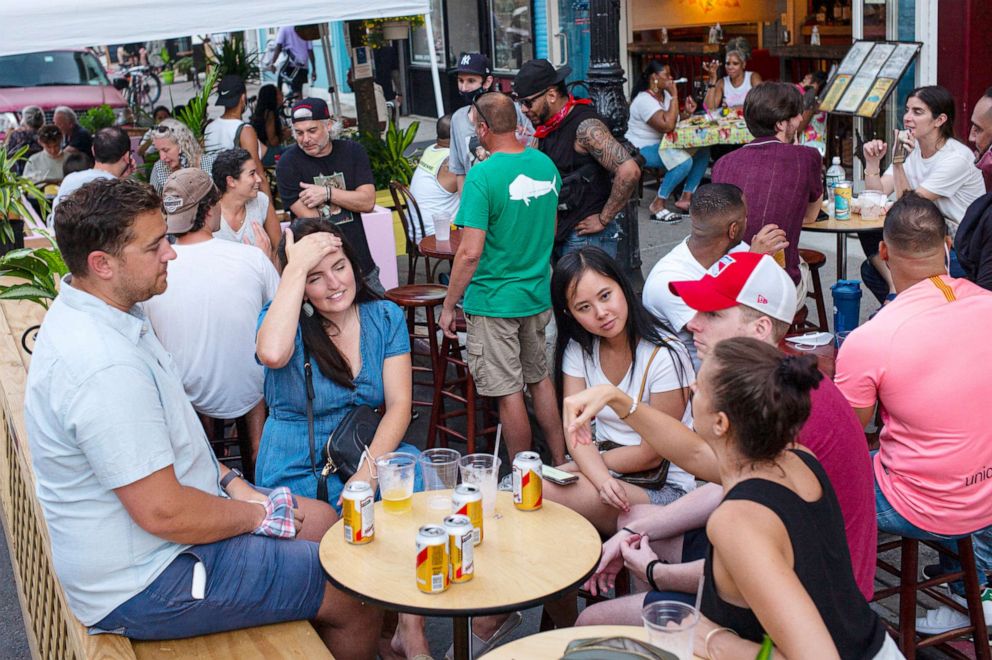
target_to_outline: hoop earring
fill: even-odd
[[[314,309],[312,305],[309,301],[305,301],[302,305],[301,310],[304,315],[309,318],[314,315]]]

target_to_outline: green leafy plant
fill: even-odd
[[[407,155],[407,151],[415,139],[420,122],[414,121],[405,129],[399,129],[396,123],[391,123],[382,138],[377,134],[361,133],[358,139],[368,153],[377,189],[386,189],[393,180],[399,181],[406,185],[410,183],[417,161],[418,152]]]
[[[182,75],[188,75],[192,70],[194,62],[192,56],[185,56],[175,61],[173,67],[176,72]]]
[[[53,237],[47,231],[39,230],[50,243],[50,247],[40,248],[24,248],[12,251],[0,258],[0,276],[13,278],[20,281],[9,284],[0,284],[0,300],[29,300],[47,309],[58,294],[59,281],[68,273],[68,269]]]
[[[78,120],[80,125],[92,134],[94,134],[101,129],[113,126],[116,121],[115,113],[109,104],[103,104],[99,106],[91,108],[79,115]]]
[[[217,67],[222,70],[224,75],[235,74],[239,76],[247,83],[260,80],[259,55],[257,51],[248,52],[241,36],[237,35],[224,42],[220,51],[217,55]]]
[[[366,19],[362,21],[365,33],[365,37],[360,45],[364,45],[376,48],[382,47],[387,44],[383,29],[385,25],[400,22],[405,22],[409,24],[411,28],[422,26],[424,23],[424,19],[423,15],[413,15],[411,16],[393,17]]]
[[[207,122],[207,112],[211,96],[216,85],[221,72],[219,67],[214,67],[207,75],[200,93],[191,99],[176,115],[176,119],[187,126],[198,140],[202,143]]]
[[[26,145],[12,154],[7,154],[6,149],[0,149],[0,239],[6,242],[13,242],[15,237],[11,220],[28,218],[31,214],[28,207],[27,197],[31,197],[39,202],[44,217],[48,212],[48,203],[42,191],[30,180],[19,174],[18,162],[26,159],[28,146]]]

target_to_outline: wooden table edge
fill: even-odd
[[[334,579],[322,565],[322,570],[327,580],[337,589],[365,603],[370,603],[396,612],[427,616],[453,618],[464,617],[472,617],[505,613],[542,605],[547,601],[560,598],[584,582],[596,571],[602,556],[601,552],[591,569],[575,582],[555,592],[534,599],[506,605],[465,609],[439,608],[427,608],[396,603],[370,597],[346,586]]]

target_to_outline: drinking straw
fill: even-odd
[[[702,106],[706,115],[708,119],[713,120],[715,121],[714,117],[710,114],[709,110],[705,102],[704,103],[703,101]]]
[[[495,466],[498,460],[498,455],[501,437],[502,424],[498,422],[496,433],[495,446],[493,455],[494,459],[493,466]]]
[[[704,582],[704,575],[705,574],[701,573],[699,579],[695,603],[695,608],[697,612],[700,612],[702,594]]]

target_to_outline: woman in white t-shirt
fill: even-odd
[[[557,387],[563,398],[598,384],[610,383],[624,390],[642,405],[649,405],[691,425],[688,402],[694,371],[687,351],[666,326],[648,312],[612,259],[599,248],[584,248],[560,259],[552,277],[552,301],[558,332],[555,357]],[[545,481],[544,497],[566,505],[584,515],[602,534],[614,533],[618,516],[635,504],[668,504],[695,487],[694,477],[672,464],[662,485],[649,490],[626,482],[620,476],[654,470],[662,464],[662,458],[608,407],[596,416],[596,442],[610,441],[612,448],[600,454],[601,447],[586,445],[570,447],[572,461],[559,468],[580,475],[576,483],[562,487]]]
[[[865,167],[865,189],[880,190],[899,198],[908,190],[934,202],[945,218],[952,240],[969,205],[987,191],[981,172],[974,165],[974,153],[965,145],[954,138],[955,100],[948,90],[940,86],[925,86],[913,90],[907,99],[903,122],[905,129],[899,133],[899,143],[893,151],[893,162],[882,175],[881,162],[891,147],[883,140],[872,140],[864,145]],[[877,254],[882,231],[859,233],[862,246],[868,259],[862,267],[863,278],[880,302],[893,297],[895,292],[888,269]],[[963,271],[949,273],[955,277],[963,277]],[[951,265],[956,266],[956,259],[951,258]]]
[[[699,186],[711,155],[708,148],[697,149],[691,152],[679,149],[659,149],[664,134],[674,130],[680,118],[687,118],[696,110],[696,102],[688,95],[685,100],[685,111],[680,114],[678,92],[668,65],[652,59],[647,64],[632,92],[626,139],[639,149],[647,167],[664,170],[666,174],[660,184],[656,198],[650,204],[649,211],[653,218],[660,221],[670,221],[675,214],[666,210],[666,201],[679,184],[685,181],[682,196],[675,206],[684,212],[688,212],[692,194]]]
[[[703,69],[708,78],[707,84],[708,90],[704,100],[708,109],[712,111],[722,105],[735,110],[742,109],[748,92],[763,81],[759,73],[746,71],[746,65],[751,53],[750,43],[741,36],[727,42],[724,64],[726,75],[718,79],[719,61],[715,60],[703,63]]]
[[[279,222],[266,194],[259,190],[261,179],[254,160],[246,149],[236,148],[219,152],[213,165],[212,173],[215,184],[222,194],[220,203],[221,213],[220,229],[213,234],[215,238],[234,241],[258,247],[276,264],[276,260],[270,235],[274,232],[277,237],[281,232]]]

